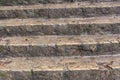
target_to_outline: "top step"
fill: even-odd
[[[81,2],[92,2],[90,3],[97,2],[113,2],[118,1],[119,3],[120,0],[0,0],[0,5],[5,6],[18,5],[23,5],[36,4],[48,4],[46,3],[55,4],[62,3],[69,2],[67,3]]]

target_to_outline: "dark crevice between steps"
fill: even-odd
[[[33,71],[31,74],[31,71],[25,71],[27,72],[23,71],[19,72],[20,71],[0,71],[0,80],[106,80],[106,76],[105,74],[106,70],[79,70],[81,71],[77,70],[79,71]],[[119,80],[120,78],[120,69],[113,69],[115,70],[111,70],[108,77],[109,80]],[[31,77],[33,76],[34,78]]]
[[[5,6],[18,5],[24,5],[37,4],[46,4],[50,3],[51,4],[62,3],[66,2],[70,3],[77,2],[92,2],[90,3],[99,2],[113,2],[118,1],[119,3],[119,0],[0,0],[0,5]]]
[[[52,56],[50,57],[55,56],[53,57],[57,56],[55,57],[60,56],[91,56],[106,55],[112,55],[119,54],[120,50],[120,44],[118,43],[110,43],[108,44],[94,44],[88,45],[90,44],[78,45],[80,44],[76,45],[66,45],[56,46],[58,45],[54,46],[29,46],[31,45],[27,46],[2,46],[1,44],[0,49],[0,56],[1,58],[8,57],[48,57]]]
[[[15,36],[30,36],[45,35],[100,35],[115,34],[120,34],[120,24],[118,23],[114,23],[116,24],[76,24],[60,25],[43,25],[27,26],[1,26],[0,29],[0,37]]]
[[[102,8],[103,7],[99,8],[70,8],[54,9],[40,9],[30,10],[32,9],[24,10],[0,10],[0,19],[4,19],[17,18],[22,18],[20,19],[29,18],[43,18],[47,19],[54,18],[70,18],[70,17],[74,18],[83,17],[81,18],[89,17],[93,17],[108,16],[112,16],[112,15],[116,16],[120,15],[120,7],[106,7]]]

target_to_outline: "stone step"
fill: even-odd
[[[119,80],[120,78],[120,69],[113,69],[115,70],[110,70],[109,73],[107,71],[108,70],[79,70],[75,71],[77,70],[73,71],[31,71],[33,70],[29,71],[0,71],[0,79],[3,80],[11,80],[9,79],[14,80],[93,80],[97,79],[99,80],[103,79],[103,80],[107,79],[112,80]],[[107,73],[108,73],[108,76],[107,76],[106,72]]]
[[[59,4],[46,4],[32,5],[16,6],[0,6],[0,19],[18,18],[43,18],[47,19],[54,18],[72,18],[73,16],[73,18],[77,17],[75,18],[82,17],[92,17],[105,16],[118,15],[120,14],[119,9],[120,11],[120,2],[108,2],[96,3],[92,3],[83,2],[79,3],[71,3],[67,4],[69,3]]]
[[[98,17],[84,18],[68,18],[54,19],[43,19],[37,18],[39,19],[34,18],[24,19],[10,19],[0,20],[0,26],[25,26],[32,25],[30,26],[37,25],[60,25],[75,24],[110,24],[115,23],[113,24],[118,23],[120,23],[120,16],[111,16],[109,17]]]
[[[40,79],[44,80],[42,79],[51,80],[49,79],[54,80],[95,80],[95,79],[99,80],[103,79],[101,80],[107,80],[105,79],[112,80],[119,80],[120,78],[120,69],[115,69],[117,70],[113,70],[109,71],[109,73],[107,71],[95,70],[89,70],[75,71],[63,71],[59,72],[61,71],[55,72],[48,72],[50,71],[46,72],[33,72],[33,74],[32,78],[36,80],[40,80]],[[107,72],[108,74],[106,74]]]
[[[15,5],[24,5],[37,4],[50,4],[48,3],[52,4],[63,3],[68,3],[81,2],[88,2],[92,3],[97,2],[119,2],[119,0],[8,0],[10,1],[6,0],[0,0],[0,5],[4,6],[2,5],[6,6]]]
[[[108,70],[119,69],[120,67],[120,54],[116,55],[114,55],[110,56],[112,55],[96,56],[83,56],[85,57],[79,56],[63,57],[20,57],[12,58],[14,57],[6,58],[1,58],[0,61],[0,70],[3,71],[30,71],[30,70],[37,71],[64,71],[81,70]],[[107,68],[106,66],[107,64]]]
[[[96,35],[100,34],[98,35],[111,34],[120,34],[120,17],[118,16],[112,16],[110,17],[99,17],[83,18],[69,18],[53,19],[39,19],[41,18],[37,19],[36,18],[26,19],[10,19],[0,20],[0,37],[13,36],[27,36],[44,35]]]
[[[19,26],[0,26],[0,37],[15,36],[30,36],[45,35],[100,35],[115,34],[120,34],[120,23],[114,23],[106,24],[102,23],[104,24],[101,24],[97,23],[99,24],[93,23],[95,24],[73,24],[59,25],[61,24],[57,25],[56,24],[54,25],[35,25]]]
[[[119,54],[120,48],[120,35],[118,34],[114,34],[116,35],[91,35],[73,36],[54,36],[34,36],[14,37],[10,37],[0,38],[0,57],[33,57],[40,56],[38,57],[51,56],[86,56],[103,55],[108,55]]]

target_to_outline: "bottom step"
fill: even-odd
[[[117,70],[113,70],[109,72],[109,74],[107,71],[103,70],[90,70],[74,71],[55,71],[53,72],[49,71],[51,72],[47,71],[41,71],[37,72],[31,71],[27,72],[29,71],[25,72],[16,72],[10,71],[4,72],[6,71],[0,71],[0,80],[120,80],[120,69],[115,69]],[[107,72],[108,73],[108,77],[107,74]]]

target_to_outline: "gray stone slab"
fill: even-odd
[[[83,17],[94,17],[107,16],[116,15],[120,15],[120,7],[106,7],[102,8],[103,7],[99,8],[70,8],[54,9],[38,9],[30,10],[32,9],[26,10],[0,10],[0,19],[4,19],[15,18],[22,18],[20,19],[25,18],[43,18],[47,19],[54,18],[67,18],[74,17],[72,18],[76,17],[75,18],[81,17],[85,18]]]
[[[29,36],[44,35],[100,35],[115,34],[120,34],[120,24],[118,23],[114,24],[76,24],[60,25],[44,25],[28,26],[1,26],[0,29],[0,37],[15,36]]]
[[[109,2],[118,1],[119,3],[119,0],[8,0],[10,1],[6,0],[0,0],[0,5],[8,5],[6,6],[13,5],[22,5],[35,4],[39,4],[40,3],[44,4],[53,3],[51,4],[59,3],[70,2],[68,3],[75,2],[80,2],[84,1],[93,3],[94,2]]]

